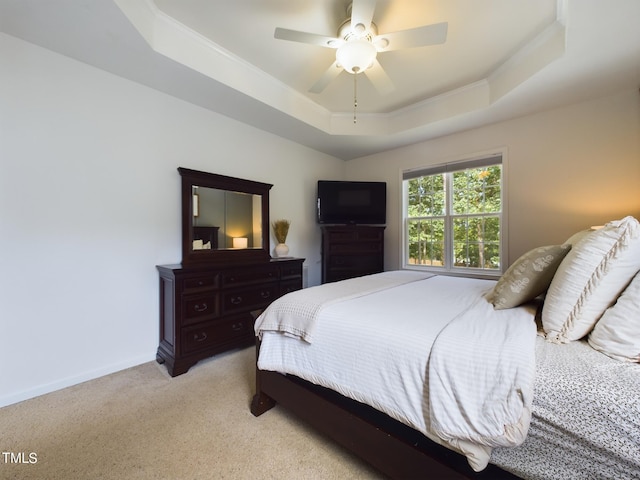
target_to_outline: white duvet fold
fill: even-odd
[[[532,319],[535,314],[534,306],[512,309],[506,315],[493,309],[490,303],[483,298],[477,300],[474,305],[451,320],[436,338],[429,357],[429,397],[432,430],[441,438],[453,443],[465,440],[490,447],[519,445],[525,439],[530,421],[535,369],[535,350],[536,328]]]
[[[290,293],[274,301],[257,320],[254,326],[256,334],[260,339],[264,331],[273,331],[299,338],[309,343],[312,341],[317,319],[321,310],[333,304],[373,293],[411,282],[428,278],[434,275],[417,272],[408,272],[390,271],[341,281],[308,288]]]

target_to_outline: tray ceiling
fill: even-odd
[[[381,53],[377,57],[395,86],[395,91],[381,96],[364,76],[357,76],[358,107],[354,124],[354,76],[343,71],[322,93],[309,93],[309,89],[335,59],[335,50],[273,38],[276,26],[334,37],[347,14],[348,1],[340,0],[235,0],[1,0],[0,5],[0,30],[158,89],[335,156],[348,159],[498,121],[640,85],[640,34],[635,21],[640,17],[640,3],[636,0],[615,0],[614,5],[598,0],[377,0],[373,19],[380,32],[392,32],[440,22],[449,22],[445,44]]]

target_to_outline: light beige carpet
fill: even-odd
[[[0,479],[90,480],[99,479],[357,479],[382,478],[379,473],[277,407],[256,418],[250,413],[249,406],[255,387],[255,352],[252,347],[214,357],[199,363],[186,374],[171,379],[164,367],[152,362],[72,387],[0,409],[0,452],[25,453],[26,462],[33,451],[37,457],[37,463],[12,463],[0,453]]]

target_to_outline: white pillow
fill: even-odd
[[[577,232],[570,237],[565,241],[565,244],[568,244],[573,246],[586,237],[586,236],[595,231],[594,229],[585,229],[587,230],[582,230]]]
[[[593,348],[615,359],[640,363],[640,273],[638,273],[613,306],[607,309],[590,334],[588,341]]]
[[[582,338],[589,332],[608,307],[612,305],[640,268],[640,223],[634,218],[629,216],[621,220],[608,223],[602,228],[591,233],[575,244],[561,263],[548,289],[542,313],[542,324],[548,340],[560,343],[565,343]]]

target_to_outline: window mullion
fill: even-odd
[[[445,176],[446,194],[445,209],[445,230],[444,234],[445,240],[445,262],[446,270],[451,270],[454,264],[453,253],[453,222],[452,218],[453,214],[453,173],[446,173]]]

